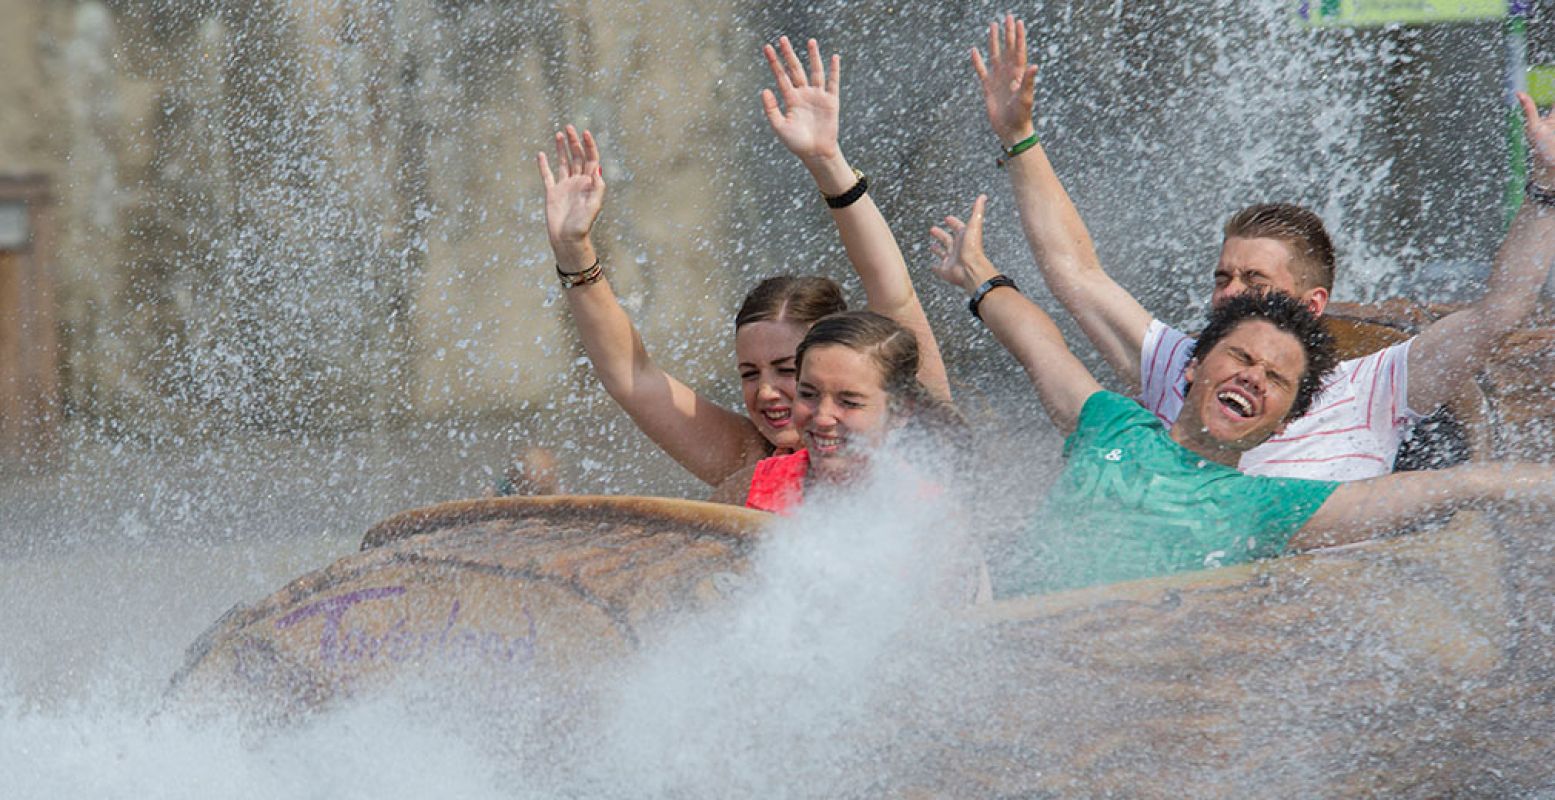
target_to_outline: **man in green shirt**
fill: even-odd
[[[1292,536],[1336,489],[1338,482],[1250,476],[1204,458],[1172,441],[1162,423],[1133,399],[1112,392],[1098,391],[1087,400],[1064,450],[1065,468],[1010,559],[992,574],[1001,594],[1028,594],[1233,564],[1281,554]]]
[[[934,228],[932,248],[941,259],[935,274],[972,294],[971,308],[1024,367],[1052,421],[1069,437],[1065,445],[1066,467],[1027,534],[1018,557],[992,568],[1000,594],[1043,592],[1231,564],[1286,552],[1363,540],[1440,511],[1513,499],[1547,508],[1555,504],[1555,468],[1548,465],[1472,464],[1434,472],[1399,473],[1348,483],[1248,476],[1235,470],[1239,457],[1303,414],[1334,362],[1332,344],[1316,319],[1298,300],[1279,293],[1245,295],[1216,309],[1184,372],[1187,384],[1182,410],[1169,430],[1135,402],[1105,391],[1071,351],[1048,314],[1025,298],[984,256],[981,239],[986,197],[978,197],[968,223],[947,216],[947,229]]]

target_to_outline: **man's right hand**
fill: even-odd
[[[989,120],[996,134],[1005,146],[1010,146],[1034,134],[1032,118],[1034,102],[1034,83],[1038,68],[1028,64],[1025,23],[1009,14],[1003,24],[990,23],[988,38],[989,60],[985,63],[980,52],[974,47],[971,52],[973,66],[980,80]]]
[[[593,260],[590,232],[602,208],[606,187],[603,180],[598,147],[591,133],[586,130],[581,135],[569,124],[563,132],[556,132],[555,143],[559,174],[554,174],[544,153],[538,154],[537,161],[541,178],[545,188],[545,212],[548,237],[562,269],[572,271],[587,268]]]
[[[1555,109],[1541,118],[1533,99],[1527,93],[1519,92],[1515,95],[1524,113],[1525,133],[1531,155],[1529,174],[1534,183],[1545,188],[1555,188]]]

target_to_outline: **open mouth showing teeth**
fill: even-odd
[[[764,417],[771,423],[777,423],[786,422],[791,419],[792,413],[790,409],[768,409],[761,412]]]
[[[817,448],[829,450],[839,448],[844,440],[840,437],[835,437],[812,435],[811,438],[814,444]]]
[[[1247,398],[1239,393],[1228,391],[1223,391],[1217,395],[1217,399],[1224,406],[1240,417],[1249,418],[1253,416],[1254,412],[1252,402]]]

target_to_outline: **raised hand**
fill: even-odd
[[[1525,132],[1531,155],[1530,176],[1537,185],[1555,190],[1555,109],[1541,118],[1534,102],[1528,94],[1519,91],[1516,96],[1522,108],[1525,119]]]
[[[598,147],[591,133],[585,129],[581,136],[571,124],[562,132],[556,132],[555,143],[559,174],[554,174],[544,152],[537,155],[538,168],[545,188],[545,211],[547,232],[559,261],[568,261],[573,256],[582,257],[584,250],[592,247],[588,236],[602,208],[606,187],[603,180]],[[564,269],[574,269],[589,265],[562,263]]]
[[[965,222],[952,215],[943,218],[947,229],[936,226],[931,229],[930,251],[940,260],[931,269],[936,276],[972,294],[985,282],[999,273],[983,252],[982,232],[987,197],[979,194],[973,205],[969,220]]]
[[[1028,64],[1026,31],[1024,22],[1009,14],[1003,23],[990,23],[988,35],[989,60],[985,63],[980,52],[974,47],[971,52],[973,66],[980,80],[988,116],[996,134],[1007,147],[1028,137],[1034,132],[1032,117],[1034,101],[1034,83],[1038,68]]]
[[[761,101],[768,121],[780,142],[796,156],[808,164],[834,157],[838,154],[840,55],[831,55],[829,67],[822,60],[817,42],[811,38],[807,43],[809,69],[808,74],[785,35],[779,39],[779,50],[765,44],[763,52],[776,81],[777,96],[769,89],[761,91]]]

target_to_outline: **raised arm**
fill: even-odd
[[[1008,172],[1023,231],[1045,283],[1124,382],[1137,389],[1140,382],[1140,350],[1152,317],[1135,298],[1103,271],[1089,233],[1040,144],[1036,144],[1017,155],[1005,158],[1003,168]],[[1025,22],[1008,15],[1003,24],[990,23],[988,37],[988,61],[973,47],[971,61],[980,81],[989,120],[1002,145],[1007,149],[1036,136],[1032,119],[1036,66],[1028,64]]]
[[[1518,93],[1533,161],[1531,176],[1535,191],[1549,195],[1543,201],[1529,196],[1516,214],[1492,266],[1485,295],[1476,302],[1437,321],[1421,332],[1411,346],[1408,358],[1408,405],[1417,412],[1428,413],[1452,399],[1455,388],[1472,379],[1501,339],[1520,325],[1533,311],[1555,255],[1555,153],[1555,111],[1541,119],[1530,96]]]
[[[649,356],[635,327],[617,300],[601,268],[596,279],[564,289],[569,306],[593,368],[608,392],[655,443],[696,477],[714,486],[741,468],[766,454],[768,444],[748,419],[702,397],[658,367]],[[538,168],[544,185],[547,234],[557,260],[557,271],[577,276],[564,282],[586,281],[599,261],[590,233],[603,205],[605,190],[597,144],[588,130],[580,136],[572,125],[556,135],[557,170],[554,174],[544,153],[538,155]]]
[[[829,65],[822,60],[817,42],[811,38],[807,44],[809,67],[808,74],[786,36],[781,38],[777,50],[768,44],[763,51],[775,79],[777,91],[763,90],[761,98],[766,117],[779,141],[803,163],[823,196],[835,197],[846,194],[860,180],[841,151],[839,143],[840,96],[840,56],[832,55]],[[830,210],[849,259],[862,282],[869,309],[891,317],[914,333],[920,349],[919,381],[943,400],[950,401],[949,385],[941,353],[913,285],[903,254],[885,219],[868,192],[844,207]]]
[[[1015,289],[1004,287],[986,291],[977,306],[983,321],[1001,344],[1015,356],[1030,378],[1045,409],[1056,426],[1066,435],[1074,431],[1081,411],[1087,399],[1102,388],[1084,365],[1068,348],[1061,333],[1048,314]],[[940,260],[933,270],[937,276],[975,296],[990,280],[1001,275],[983,252],[982,227],[985,215],[986,196],[980,195],[974,203],[969,220],[965,223],[952,215],[945,218],[946,228],[933,227],[931,249]]]
[[[1538,464],[1472,463],[1441,470],[1396,473],[1372,479],[1342,483],[1286,546],[1290,550],[1302,550],[1362,541],[1424,519],[1432,515],[1467,508],[1499,504],[1520,503],[1547,510],[1555,506],[1555,466]]]

